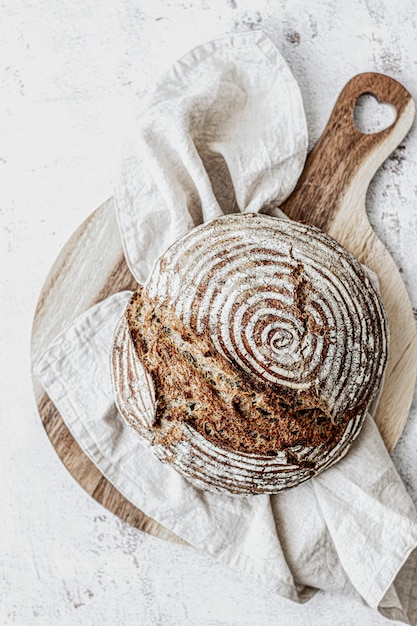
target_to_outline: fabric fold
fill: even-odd
[[[115,189],[118,220],[127,262],[132,273],[139,283],[143,283],[156,260],[168,246],[195,225],[232,212],[258,212],[271,202],[278,205],[290,194],[303,168],[307,149],[307,127],[299,88],[287,65],[270,39],[260,30],[223,38],[198,47],[174,64],[173,68],[158,82],[136,132],[136,152],[124,160]]]

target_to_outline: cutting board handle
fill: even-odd
[[[309,223],[326,229],[342,203],[350,193],[355,196],[355,205],[364,209],[364,200],[369,183],[379,167],[394,149],[400,144],[412,125],[415,113],[414,103],[410,94],[401,84],[386,75],[370,72],[357,75],[350,80],[339,95],[323,134],[307,158],[304,170],[292,194],[280,208],[292,219]],[[354,118],[355,105],[359,97],[365,94],[371,94],[381,103],[387,103],[393,106],[396,112],[396,119],[388,128],[372,134],[364,134],[356,128]]]

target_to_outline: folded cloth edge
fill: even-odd
[[[307,155],[308,139],[307,123],[302,102],[301,90],[281,52],[267,34],[261,29],[254,30],[231,34],[197,45],[177,60],[171,68],[160,76],[153,91],[147,96],[148,100],[152,98],[159,85],[168,80],[176,79],[175,70],[182,65],[187,66],[188,71],[217,50],[223,46],[230,48],[247,45],[256,45],[262,52],[265,57],[272,60],[274,56],[279,59],[280,66],[284,69],[287,80],[291,79],[291,84],[297,104],[292,102],[291,115],[295,116],[295,108],[298,115],[299,135],[302,139],[302,143],[297,151],[291,155],[292,160],[298,154],[300,163],[299,162],[298,174],[294,176],[290,187],[286,181],[287,191],[281,202],[288,197],[296,185]],[[126,261],[130,270],[140,284],[144,283],[145,277],[142,265],[148,265],[148,272],[156,260],[142,262],[138,270],[129,242],[129,230],[123,222],[121,213],[124,202],[120,189],[124,188],[127,184],[125,178],[126,174],[123,167],[119,173],[119,183],[114,185],[114,198],[116,209],[116,217],[121,237],[123,250]],[[213,197],[213,201],[217,206],[212,208],[218,218],[221,214],[217,200]],[[136,155],[129,155],[124,162],[136,162]],[[274,200],[268,197],[263,202],[263,206],[269,206]],[[183,223],[177,236],[185,234]],[[134,195],[130,194],[129,200],[130,204],[134,204]],[[189,229],[196,224],[189,222],[187,228]],[[244,211],[253,209],[245,207]],[[125,184],[119,184],[122,179]],[[191,216],[186,217],[190,220]]]

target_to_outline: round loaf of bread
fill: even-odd
[[[221,218],[195,228],[175,243],[159,259],[144,286],[135,293],[116,331],[112,357],[115,398],[120,412],[156,456],[201,488],[239,494],[273,493],[298,484],[319,473],[341,458],[358,434],[370,404],[379,391],[387,359],[387,321],[379,295],[359,261],[331,237],[314,227],[264,215],[238,214]]]

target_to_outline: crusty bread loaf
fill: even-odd
[[[168,462],[197,486],[235,493],[272,493],[307,480],[342,457],[360,430],[367,408],[379,390],[387,358],[387,322],[380,298],[359,262],[332,238],[313,227],[261,215],[239,214],[218,219],[195,229],[171,246],[157,263],[143,289],[136,291],[116,332],[113,354],[113,376],[116,400],[120,410],[142,439],[162,461]]]

